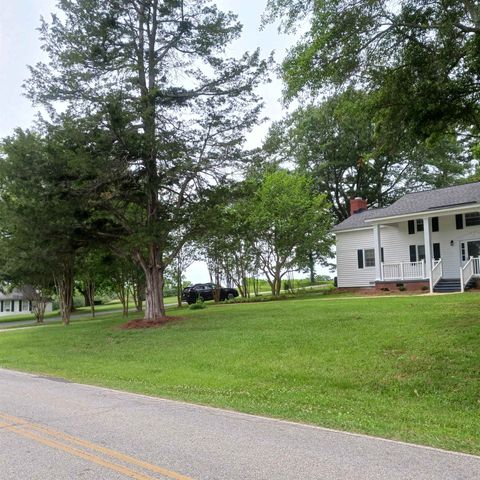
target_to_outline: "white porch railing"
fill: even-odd
[[[442,278],[443,274],[443,264],[441,259],[440,259],[433,262],[433,265],[431,279],[431,288],[432,290],[441,278]]]
[[[382,280],[397,280],[420,279],[426,279],[425,260],[416,262],[409,262],[387,263],[382,263]]]
[[[474,276],[480,276],[480,257],[475,257],[477,258],[473,258],[474,268]]]
[[[460,275],[461,291],[464,292],[466,286],[471,279],[475,276],[480,276],[480,257],[470,257],[463,267],[460,267]]]

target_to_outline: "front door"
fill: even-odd
[[[467,246],[468,258],[472,257],[476,258],[480,256],[480,240],[474,240],[476,241],[471,241],[467,242]]]
[[[462,265],[466,263],[472,256],[476,258],[480,257],[480,240],[473,240],[460,243],[461,253],[461,257]]]

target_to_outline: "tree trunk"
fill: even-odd
[[[44,318],[46,307],[46,299],[41,298],[37,300],[31,301],[32,305],[32,309],[37,323],[42,324],[44,323]]]
[[[85,300],[86,298],[85,306],[90,306],[91,308],[92,317],[95,317],[95,305],[94,301],[95,293],[95,285],[93,280],[89,280],[85,282],[85,293],[86,291]]]
[[[165,312],[163,290],[164,282],[163,269],[156,265],[149,265],[145,268],[146,288],[145,313],[143,318],[147,319],[156,319],[165,317]]]
[[[130,291],[128,283],[125,288],[125,300],[123,314],[126,317],[128,317],[129,313],[129,293]]]
[[[310,284],[313,285],[315,284],[315,261],[312,252],[309,252],[308,260],[309,264],[310,278]]]
[[[84,290],[81,292],[84,297],[84,306],[86,307],[90,307],[91,305],[89,293],[85,290]]]
[[[217,267],[215,270],[215,288],[213,292],[213,296],[215,303],[218,303],[220,300],[221,289],[220,286],[220,271]]]
[[[182,265],[179,257],[177,260],[177,270],[176,274],[177,278],[177,306],[182,308]]]
[[[63,270],[55,279],[56,288],[59,299],[61,315],[64,325],[68,325],[70,322],[70,316],[73,304],[73,286],[74,282],[73,277],[73,265],[67,261],[63,265]]]

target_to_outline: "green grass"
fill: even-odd
[[[51,326],[0,333],[0,365],[8,368],[60,376],[72,380],[298,421],[478,454],[480,449],[480,294],[469,293],[443,296],[409,296],[393,298],[314,298],[268,303],[209,306],[204,310],[173,309],[174,315],[184,315],[187,319],[156,329],[126,331],[118,328],[123,319],[112,316],[94,321],[77,322],[67,327]]]
[[[24,320],[33,320],[35,315],[28,313],[24,314],[17,314],[5,316],[0,317],[0,323],[6,323],[19,321]],[[121,310],[122,306],[119,301],[115,301],[106,304],[100,305],[95,306],[95,312],[101,312],[113,310]],[[91,313],[91,307],[76,307],[74,312],[71,314],[74,316],[81,313]],[[45,319],[56,317],[60,315],[59,309],[45,314]],[[166,297],[164,300],[166,304],[172,304],[177,302],[177,297]],[[134,312],[135,306],[133,302],[129,302],[129,308],[131,312]]]

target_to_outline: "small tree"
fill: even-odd
[[[182,297],[184,274],[186,269],[196,260],[197,256],[196,247],[192,244],[185,244],[182,248],[178,253],[172,263],[170,269],[172,278],[175,284],[176,290],[177,302],[177,306],[180,307],[182,306]]]
[[[332,222],[332,215],[325,195],[320,195],[313,192],[312,180],[304,175],[283,170],[279,170],[265,174],[249,205],[250,216],[249,222],[256,238],[255,245],[260,263],[260,267],[268,281],[273,295],[278,296],[280,292],[282,279],[287,272],[308,267],[310,254],[314,252],[317,259],[321,260],[331,256],[331,250],[332,238],[329,232]]]
[[[47,288],[35,287],[31,285],[24,285],[19,289],[22,293],[24,297],[30,302],[33,313],[37,323],[43,323],[47,304],[49,302],[51,293],[51,289]]]

